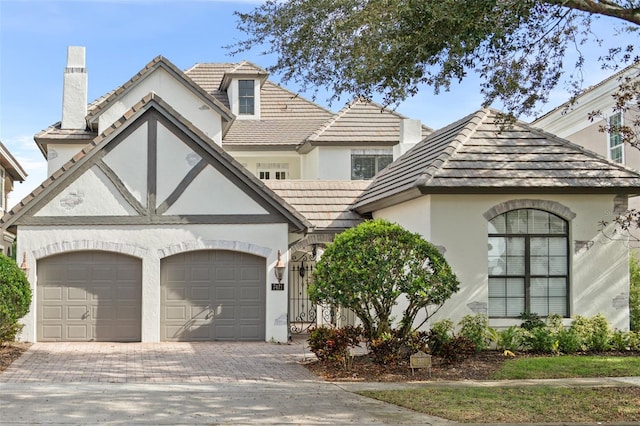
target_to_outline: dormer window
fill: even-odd
[[[255,101],[254,80],[239,80],[238,83],[239,113],[241,115],[255,115]]]

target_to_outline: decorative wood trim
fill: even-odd
[[[152,112],[148,128],[147,151],[147,211],[150,217],[156,212],[157,177],[157,123],[160,118],[157,112]]]
[[[156,210],[156,214],[161,215],[165,213],[179,198],[184,192],[193,180],[207,167],[208,163],[205,159],[201,159],[185,176],[170,195],[158,206]]]
[[[100,160],[96,162],[96,165],[106,176],[114,185],[127,202],[141,215],[147,215],[147,208],[142,205],[129,191],[121,180],[111,168],[104,162],[104,161]]]
[[[283,218],[272,215],[193,215],[171,216],[162,216],[155,215],[151,216],[59,216],[31,217],[23,219],[19,225],[42,226],[63,226],[86,225],[165,225],[188,224],[278,224],[284,223]]]

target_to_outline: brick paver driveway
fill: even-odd
[[[291,344],[276,344],[260,342],[251,342],[151,343],[36,343],[6,371],[0,375],[0,383],[208,383],[261,381],[272,382],[287,382],[317,379],[297,362],[305,357],[311,357],[302,340]]]
[[[312,356],[302,342],[290,344],[212,342],[208,343],[37,343],[0,375],[0,425],[63,424],[157,425],[196,424],[409,424],[440,425],[448,422],[351,393],[334,384],[322,381],[307,371],[298,361]]]

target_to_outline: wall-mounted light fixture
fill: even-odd
[[[23,253],[23,258],[22,262],[20,266],[20,269],[24,272],[27,277],[30,269],[28,266],[26,258],[26,252]]]
[[[279,249],[277,255],[278,256],[276,265],[275,265],[274,269],[274,273],[278,283],[281,283],[283,278],[286,267],[284,263],[281,258],[281,252]]]

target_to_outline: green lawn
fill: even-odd
[[[500,370],[495,373],[492,378],[497,380],[504,379],[539,379],[585,377],[613,377],[640,376],[640,357],[628,356],[557,356],[555,357],[524,357],[506,361]]]
[[[479,387],[461,386],[453,388],[444,388],[429,383],[420,388],[409,390],[379,391],[363,391],[361,395],[381,400],[428,414],[460,422],[503,423],[582,422],[640,422],[640,387],[572,387],[534,386],[502,387],[498,384],[494,387]],[[640,357],[576,356],[559,356],[555,357],[525,357],[507,361],[494,375],[494,379],[541,379],[582,377],[640,376]]]
[[[482,387],[440,388],[426,385],[424,388],[398,391],[370,391],[358,392],[362,395],[391,403],[425,413],[459,422],[504,423],[582,422],[640,422],[640,387],[598,388],[555,388],[543,386],[502,388],[498,387]]]

